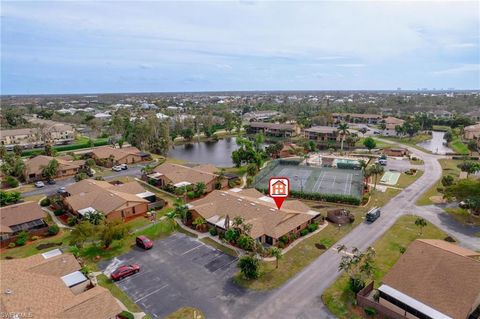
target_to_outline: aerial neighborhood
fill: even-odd
[[[480,312],[480,244],[471,233],[480,229],[479,195],[480,167],[478,159],[480,123],[453,110],[448,117],[427,107],[413,112],[406,107],[391,108],[375,107],[373,102],[384,105],[389,95],[362,94],[313,96],[290,93],[298,98],[291,103],[290,95],[253,94],[249,96],[225,94],[220,97],[206,94],[152,97],[130,96],[60,97],[2,97],[1,164],[2,185],[1,202],[2,302],[6,311],[36,311],[49,317],[73,316],[102,303],[102,311],[91,313],[90,318],[129,318],[130,314],[164,316],[188,309],[210,317],[258,316],[274,289],[282,289],[287,280],[296,280],[305,290],[323,280],[322,274],[307,275],[317,265],[333,267],[335,280],[317,295],[331,312],[341,317],[361,311],[366,315],[393,318],[476,318]],[[227,310],[209,302],[231,279],[234,286],[245,291],[253,313],[244,313],[240,306]],[[274,177],[288,177],[290,196],[279,209],[269,194],[269,180]],[[182,287],[175,287],[178,278],[174,269],[202,276],[202,284],[210,283],[212,290],[200,295],[186,276]],[[25,302],[26,295],[42,300],[66,298],[60,306],[43,307]],[[38,275],[59,285],[53,296],[41,294],[43,282]],[[442,94],[409,94],[409,98],[422,102],[443,99]],[[162,270],[161,282],[141,280],[140,273],[153,275],[159,266]],[[275,97],[276,102],[266,109],[259,101]],[[274,191],[285,194],[287,185],[277,182]],[[441,214],[451,228],[430,215]],[[235,296],[227,290],[224,297],[236,304]],[[473,106],[478,100],[478,93],[469,92]],[[350,297],[340,297],[346,288]],[[154,255],[169,263],[159,263]],[[453,297],[463,293],[462,301]],[[185,257],[177,260],[172,254]],[[255,290],[262,291],[257,299]]]
[[[480,319],[480,1],[214,1],[1,1],[0,133],[0,319]]]

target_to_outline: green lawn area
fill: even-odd
[[[336,225],[330,224],[318,233],[302,241],[284,255],[280,261],[278,270],[275,267],[275,261],[271,262],[260,261],[260,270],[261,276],[256,280],[245,280],[238,272],[235,278],[235,282],[241,286],[251,289],[258,290],[263,290],[272,289],[278,287],[284,283],[322,254],[326,250],[321,250],[315,247],[315,243],[321,243],[329,248],[349,232],[356,226],[363,221],[362,217],[372,206],[382,206],[401,191],[393,189],[389,189],[384,193],[375,191],[369,203],[364,207],[358,207],[346,206],[330,203],[321,203],[322,206],[332,208],[345,207],[351,211],[356,217],[353,224],[343,226],[339,229]],[[306,201],[304,202],[314,208],[320,202]]]
[[[152,192],[156,194],[157,197],[162,199],[166,201],[170,205],[175,201],[177,197],[174,195],[167,192],[163,190],[153,186],[141,180],[138,180],[139,183],[147,190]]]
[[[405,188],[411,184],[423,175],[424,172],[420,170],[419,169],[415,175],[410,175],[403,173],[401,173],[400,177],[396,185],[395,184],[396,187]]]
[[[98,276],[97,275],[98,284],[103,287],[109,290],[115,298],[119,299],[127,308],[130,312],[140,312],[142,311],[139,306],[132,301],[122,290],[115,285],[113,281],[109,279],[106,275],[102,274]]]
[[[410,162],[413,165],[423,165],[424,163],[424,161],[420,159],[414,159],[416,160],[411,159]]]
[[[69,231],[61,231],[56,236],[50,237],[45,238],[34,241],[30,241],[24,246],[19,246],[19,247],[3,249],[1,254],[1,258],[4,259],[7,257],[19,258],[23,258],[40,253],[54,249],[68,244],[69,235]],[[41,244],[47,244],[49,243],[60,243],[60,245],[47,248],[40,250],[35,247]]]
[[[449,126],[437,125],[433,125],[432,130],[435,131],[440,131],[445,132],[451,129],[450,128]]]
[[[391,147],[392,145],[375,139],[376,144],[376,148],[380,148],[381,149]],[[355,147],[360,148],[365,148],[365,146],[363,144],[363,143],[365,139],[366,138],[362,137],[355,143]]]
[[[457,179],[461,171],[457,166],[459,164],[463,161],[460,160],[444,159],[440,159],[439,162],[441,166],[443,171],[441,176],[450,175]],[[434,203],[430,199],[430,197],[435,196],[442,196],[442,194],[437,191],[437,188],[443,187],[441,183],[441,177],[432,187],[422,194],[422,196],[417,200],[416,205],[429,205]]]
[[[445,211],[451,215],[454,219],[463,224],[466,224],[471,225],[480,226],[480,216],[475,216],[469,213],[469,211],[465,209],[459,208],[446,208]]]
[[[462,142],[461,138],[457,136],[458,137],[455,137],[449,145],[453,150],[455,152],[463,155],[467,155],[469,154],[469,150],[467,146]]]
[[[375,242],[374,247],[376,252],[375,263],[376,270],[374,274],[375,287],[379,286],[384,276],[388,271],[397,261],[401,255],[401,249],[407,248],[415,239],[443,239],[448,235],[429,223],[423,230],[423,234],[419,235],[419,228],[414,224],[416,216],[409,215],[400,217],[396,222],[380,239]],[[330,311],[337,317],[342,319],[365,318],[359,315],[364,311],[354,307],[354,294],[348,289],[348,276],[343,274],[322,294],[322,300]]]
[[[206,318],[204,314],[201,310],[195,308],[189,307],[183,307],[168,315],[163,319],[204,319]]]

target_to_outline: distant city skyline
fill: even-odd
[[[53,94],[232,91],[281,91],[378,90],[456,89],[480,89],[480,6],[478,2],[260,2],[249,1],[229,2],[21,2],[3,1],[1,17],[1,94]]]

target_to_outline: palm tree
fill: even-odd
[[[421,236],[423,232],[423,228],[427,226],[427,222],[424,218],[418,217],[415,221],[415,225],[420,228],[420,234]]]
[[[177,199],[173,204],[174,206],[174,212],[175,216],[177,216],[181,217],[183,223],[185,224],[187,221],[189,213],[188,206],[184,204],[182,200],[178,198]]]
[[[201,182],[197,182],[199,183],[196,183],[195,188],[196,195],[199,197],[203,195],[206,189],[206,187],[205,183]]]
[[[276,247],[272,247],[270,250],[270,255],[276,258],[276,269],[278,269],[279,265],[279,260],[283,257],[281,249],[280,249]]]
[[[58,171],[59,164],[57,160],[53,159],[42,169],[42,174],[47,180],[51,180],[52,179],[57,175]]]
[[[349,127],[347,123],[341,123],[340,125],[339,123],[338,129],[342,137],[341,142],[341,151],[343,151],[345,138],[349,131],[348,132]]]
[[[367,175],[374,176],[374,190],[376,190],[377,180],[378,180],[378,176],[384,173],[384,169],[381,165],[377,164],[374,165],[369,167]]]

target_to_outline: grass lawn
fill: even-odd
[[[401,255],[400,250],[408,247],[410,243],[419,238],[438,239],[443,239],[448,235],[429,223],[423,230],[423,234],[419,236],[419,228],[414,224],[416,216],[409,215],[400,217],[397,221],[374,245],[376,252],[375,262],[376,270],[374,274],[375,287],[379,286],[383,278],[388,271],[397,261]],[[331,312],[338,318],[364,318],[360,315],[363,311],[354,307],[354,294],[348,289],[348,276],[343,274],[322,294],[322,300]]]
[[[433,125],[432,129],[434,130],[432,131],[439,131],[446,132],[451,129],[450,128],[449,126],[437,125]]]
[[[201,310],[195,308],[189,307],[183,307],[170,314],[165,317],[165,319],[204,319],[206,318],[204,314]]]
[[[232,249],[224,246],[211,239],[211,238],[206,237],[199,240],[223,252],[227,254],[232,256],[237,257],[237,253]]]
[[[439,162],[441,166],[443,171],[442,176],[450,175],[457,179],[461,171],[461,170],[456,166],[462,162],[462,160],[440,159]],[[437,191],[437,188],[444,186],[441,183],[441,177],[432,187],[422,194],[422,196],[417,200],[416,205],[429,205],[434,203],[430,199],[430,197],[435,196],[442,196],[442,194]]]
[[[50,237],[45,238],[34,241],[29,241],[25,246],[21,246],[13,248],[7,248],[2,250],[1,254],[1,258],[4,259],[7,257],[23,258],[47,251],[64,246],[68,245],[69,235],[69,231],[61,230],[56,236]],[[40,250],[35,247],[41,244],[47,244],[49,243],[61,243],[61,245],[51,247]]]
[[[469,213],[469,211],[465,209],[459,208],[446,208],[445,211],[451,215],[454,219],[463,224],[466,224],[471,225],[480,226],[480,216],[475,216]]]
[[[425,149],[417,145],[417,144],[431,139],[431,135],[427,134],[418,134],[412,137],[404,136],[406,137],[386,136],[381,136],[382,139],[388,140],[390,141],[408,145],[427,153],[431,153],[431,151]],[[390,147],[393,145],[389,145]]]
[[[470,153],[468,147],[462,142],[461,138],[457,136],[449,144],[449,145],[453,150],[455,152],[463,155],[467,155]]]
[[[382,206],[401,191],[393,189],[389,189],[384,193],[375,191],[368,205],[361,207],[344,206],[348,209],[355,215],[355,223],[343,226],[339,229],[336,225],[330,224],[324,229],[318,233],[302,241],[284,255],[280,261],[278,270],[275,267],[275,261],[270,262],[260,261],[260,277],[256,280],[245,280],[238,272],[235,278],[235,282],[241,286],[251,289],[258,290],[264,290],[276,288],[284,283],[322,254],[326,250],[321,250],[315,247],[315,243],[322,243],[328,248],[348,233],[356,226],[363,221],[362,217],[372,206]],[[326,207],[335,208],[341,207],[341,205],[330,203],[320,203]],[[313,206],[314,210],[318,202],[305,202],[309,205]]]
[[[376,148],[382,148],[380,149],[391,147],[392,145],[375,139],[376,144]],[[366,138],[362,137],[355,143],[355,147],[360,148],[365,148],[365,146],[363,144],[363,143],[365,139]]]
[[[37,202],[41,200],[41,199],[45,197],[45,195],[41,194],[39,195],[27,196],[23,198],[26,201],[30,201]]]
[[[400,177],[396,185],[394,185],[394,186],[402,188],[405,188],[411,184],[423,175],[424,172],[420,170],[419,169],[415,175],[410,175],[403,173],[401,173]]]
[[[102,274],[98,276],[97,275],[98,284],[103,287],[109,290],[115,298],[119,299],[127,308],[130,312],[140,312],[142,311],[139,306],[132,301],[122,290],[115,285],[113,281],[109,279],[106,275]]]

